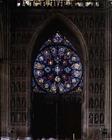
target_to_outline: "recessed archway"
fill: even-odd
[[[63,125],[63,129],[64,128],[68,127],[71,132],[69,133],[71,133],[68,137],[72,134],[75,133],[77,133],[77,138],[81,138],[84,132],[86,133],[87,131],[87,120],[86,120],[87,111],[85,107],[87,103],[87,75],[86,77],[87,71],[88,71],[86,66],[87,58],[87,50],[84,39],[83,38],[80,32],[75,25],[72,24],[68,19],[63,16],[59,14],[57,14],[46,21],[41,28],[39,32],[36,32],[32,40],[30,45],[33,46],[33,50],[31,47],[32,56],[30,56],[30,57],[32,61],[31,63],[33,64],[36,57],[38,51],[46,40],[56,32],[58,31],[62,34],[68,38],[73,45],[75,44],[75,47],[82,62],[84,69],[83,76],[83,91],[81,97],[80,95],[81,102],[78,103],[76,97],[77,96],[73,96],[75,97],[72,104],[70,101],[68,106],[66,101],[64,104],[62,99],[60,103],[60,99],[63,98],[60,96],[58,103],[54,101],[56,99],[57,101],[57,97],[56,96],[52,98],[50,97],[48,95],[47,101],[45,101],[43,106],[45,110],[53,112],[53,111],[55,112],[51,115],[54,119],[51,124],[51,125],[55,124],[54,130],[53,131],[53,126],[50,128],[52,128],[52,132],[50,132],[51,135],[51,133],[54,134],[50,136],[62,135],[60,134],[58,133],[65,133],[64,130],[59,132],[60,131],[55,129],[61,129],[61,125],[59,128],[59,121],[57,124],[58,118],[56,117],[58,117],[56,113],[59,113],[59,109],[63,110],[66,110],[68,107],[68,113],[67,111],[63,111],[63,116],[61,115],[64,121],[68,121],[70,125]],[[47,119],[45,119],[46,117],[42,120],[42,116],[46,115],[44,114],[46,113],[38,110],[42,108],[42,106],[39,108],[38,107],[43,103],[40,101],[44,101],[44,97],[41,97],[44,95],[35,95],[35,97],[32,93],[31,98],[32,96],[31,105],[32,109],[31,116],[31,131],[34,137],[37,138],[39,134],[41,136],[38,137],[40,137],[45,134],[46,137],[49,132],[47,134],[48,128],[47,130]],[[36,135],[37,131],[36,133],[37,126],[39,122],[38,120],[34,119],[35,117],[37,118],[41,113],[40,119],[41,121],[46,120],[44,123],[46,126],[41,129],[45,128],[46,132],[43,130],[38,134]],[[66,114],[70,114],[70,115],[69,119],[66,120],[64,116],[64,112]],[[33,106],[38,106],[37,112],[35,107]],[[80,120],[79,118],[76,114],[77,112],[80,117]],[[31,78],[30,80],[30,87],[31,85]],[[75,120],[79,120],[79,122],[77,121],[72,121]],[[41,127],[42,123],[38,126]],[[86,112],[84,115],[83,112],[83,111]],[[74,128],[74,127],[77,128],[75,131]],[[78,130],[78,126],[79,128],[80,126],[80,130]],[[50,99],[50,106],[48,102],[49,102]],[[71,125],[74,123],[75,123],[75,125]],[[78,122],[77,126],[76,123],[76,122]],[[43,134],[40,133],[43,131]],[[70,113],[70,109],[72,110]],[[37,124],[34,122],[38,122]],[[30,71],[31,73],[33,72],[31,71]],[[36,114],[36,112],[37,113],[37,117]],[[59,99],[59,94],[58,97]],[[85,121],[85,126],[84,124]],[[76,131],[78,132],[73,132]],[[62,104],[63,102],[63,106]],[[79,135],[78,133],[79,131]]]
[[[33,69],[32,74],[32,93],[33,91],[32,98],[32,113],[34,117],[31,121],[31,127],[32,133],[34,137],[45,137],[68,138],[72,139],[72,135],[75,133],[77,139],[81,138],[81,97],[83,92],[82,87],[83,89],[83,68],[82,63],[80,59],[74,46],[78,45],[77,44],[75,40],[74,38],[74,40],[75,44],[73,46],[70,42],[66,37],[59,33],[59,31],[53,35],[44,43],[40,49],[36,51],[37,55],[33,62],[32,69]]]

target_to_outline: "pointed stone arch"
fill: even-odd
[[[76,26],[67,18],[61,14],[55,14],[50,17],[36,29],[30,41],[28,46],[27,57],[28,69],[29,67],[27,74],[27,80],[28,98],[29,96],[28,101],[30,105],[31,105],[30,95],[31,95],[31,73],[32,62],[33,56],[34,58],[36,54],[35,53],[38,48],[41,47],[42,43],[46,41],[47,37],[51,36],[54,32],[59,31],[67,37],[74,45],[75,42],[73,41],[77,41],[77,44],[76,49],[78,52],[83,64],[84,68],[84,86],[82,98],[83,103],[82,104],[82,138],[87,137],[88,127],[88,76],[89,72],[88,61],[88,51],[87,46],[82,34]],[[31,106],[30,106],[28,106],[28,109],[30,113]],[[30,128],[30,124],[29,123],[28,128]]]
[[[85,62],[87,62],[88,58],[88,51],[87,46],[82,34],[78,28],[77,28],[75,24],[66,17],[64,15],[57,13],[59,14],[54,14],[50,17],[48,19],[47,18],[43,24],[38,27],[37,28],[34,33],[29,43],[28,50],[28,54],[27,52],[29,60],[30,62],[31,58],[30,60],[32,53],[33,55],[33,51],[35,51],[35,48],[39,48],[34,46],[36,45],[34,44],[39,43],[38,45],[42,45],[40,44],[43,43],[46,38],[42,39],[41,37],[45,36],[50,35],[57,30],[61,30],[61,32],[65,34],[65,36],[66,34],[68,39],[70,34],[71,38],[72,37],[71,43],[72,42],[73,42],[74,37],[76,37],[78,42],[80,46],[80,48],[78,48],[80,52],[81,52],[83,56],[82,56]],[[67,31],[67,34],[66,33]],[[69,35],[68,34],[69,32]]]

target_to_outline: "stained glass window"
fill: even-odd
[[[82,64],[78,55],[72,44],[71,44],[69,40],[65,39],[67,38],[63,36],[59,33],[57,33],[54,35],[44,43],[38,53],[33,65],[33,75],[34,79],[32,84],[36,87],[37,86],[38,86],[44,91],[48,93],[64,93],[69,92],[76,89],[81,89],[82,85],[82,74],[83,76],[82,69]]]

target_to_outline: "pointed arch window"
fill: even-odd
[[[57,93],[61,94],[62,93],[66,93],[72,91],[80,91],[82,90],[82,86],[83,70],[81,61],[79,57],[75,48],[74,47],[66,37],[57,32],[43,44],[38,53],[33,64],[33,79],[32,83],[33,91],[37,91],[38,88],[40,92],[41,90],[46,93],[51,93],[55,94]]]

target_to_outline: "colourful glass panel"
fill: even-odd
[[[80,86],[82,82],[82,65],[80,59],[72,45],[64,36],[62,36],[58,33],[56,33],[52,38],[47,40],[43,45],[40,50],[40,51],[35,60],[33,67],[33,71],[34,79],[37,85],[43,90],[50,93],[64,93],[69,92],[73,90],[77,87],[79,86],[81,88]]]

